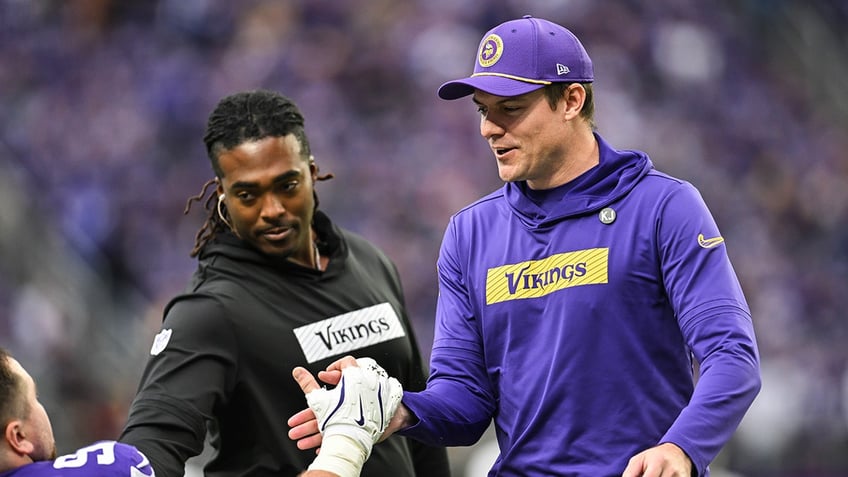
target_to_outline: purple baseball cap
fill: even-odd
[[[473,73],[470,77],[450,81],[440,86],[437,93],[441,99],[454,100],[471,94],[477,89],[498,96],[516,96],[527,93],[554,82],[592,82],[594,78],[592,62],[578,38],[567,29],[550,21],[526,15],[522,18],[505,22],[487,32],[480,44]]]

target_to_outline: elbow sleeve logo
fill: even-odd
[[[720,236],[709,238],[705,238],[704,234],[699,234],[697,238],[699,246],[706,249],[713,248],[724,242],[724,238]]]
[[[151,347],[150,353],[153,357],[157,355],[164,351],[171,337],[172,333],[172,329],[163,329],[154,337],[154,341]]]

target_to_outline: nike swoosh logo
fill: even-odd
[[[378,390],[377,399],[378,397],[378,403],[380,411],[380,428],[383,428],[384,424],[383,406],[382,395],[382,385],[383,384],[379,383]]]
[[[354,420],[358,425],[363,426],[365,422],[365,420],[363,412],[363,408],[362,403],[360,398],[359,403],[359,409],[360,415],[359,419]]]
[[[343,375],[340,385],[341,386],[339,399],[338,402],[334,408],[326,417],[324,421],[320,426],[320,430],[323,431],[330,419],[341,407],[344,402],[345,394],[345,385],[346,381]],[[361,407],[361,400],[360,405]]]
[[[701,247],[706,249],[713,248],[724,242],[724,238],[720,236],[715,237],[706,239],[703,234],[698,234],[698,243]]]

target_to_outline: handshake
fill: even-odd
[[[349,356],[333,364],[329,369],[318,374],[324,382],[337,383],[333,389],[319,386],[314,377],[304,368],[298,367],[293,370],[293,376],[305,394],[309,408],[290,418],[288,422],[292,429],[289,433],[290,438],[298,440],[298,447],[302,449],[321,446],[321,451],[310,466],[307,475],[337,475],[341,477],[358,476],[362,466],[371,453],[372,446],[380,441],[399,405],[403,394],[402,386],[371,358],[355,359]]]

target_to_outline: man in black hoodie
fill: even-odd
[[[347,353],[372,357],[391,375],[398,378],[404,389],[419,390],[425,386],[425,367],[408,317],[396,266],[378,249],[360,236],[336,226],[319,208],[313,183],[333,177],[320,174],[310,150],[302,115],[292,100],[271,91],[240,92],[222,99],[210,115],[204,140],[215,176],[190,203],[203,200],[210,185],[217,190],[203,202],[210,216],[198,233],[192,256],[198,256],[198,267],[185,291],[166,304],[162,329],[156,336],[120,441],[135,445],[149,458],[158,477],[182,477],[186,460],[202,451],[207,434],[215,452],[203,471],[207,477],[294,476],[303,471],[315,457],[314,450],[301,450],[287,436],[287,418],[306,406],[302,391],[291,378],[291,369],[301,365],[314,374]],[[393,437],[375,446],[360,475],[375,477],[449,476],[446,449],[429,447],[403,437]]]

